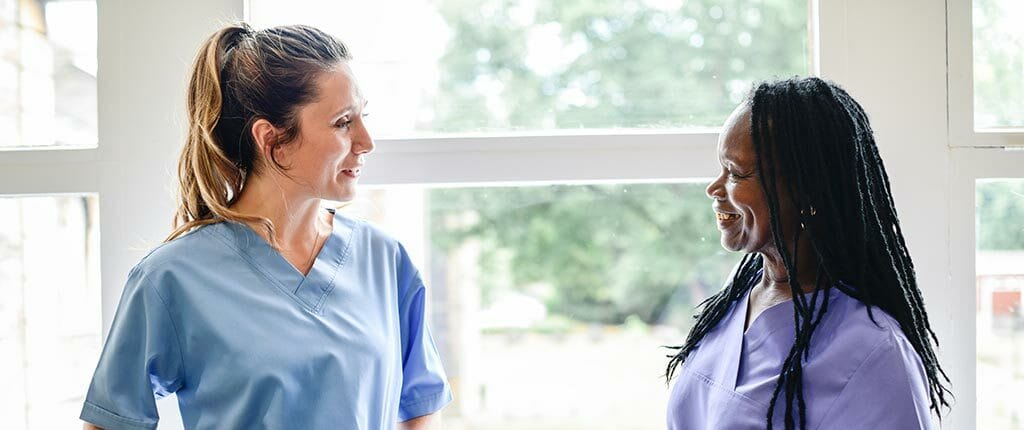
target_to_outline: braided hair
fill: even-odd
[[[774,409],[781,394],[785,396],[785,429],[795,429],[798,416],[801,430],[807,426],[803,390],[803,363],[807,358],[812,334],[828,308],[828,300],[818,300],[818,294],[834,286],[865,304],[873,322],[872,308],[877,306],[895,319],[923,363],[929,388],[930,408],[939,414],[942,407],[949,408],[949,379],[938,361],[931,342],[938,346],[938,340],[932,330],[896,212],[889,181],[865,111],[846,91],[833,83],[812,77],[761,83],[748,95],[753,146],[758,162],[758,174],[769,209],[773,242],[789,274],[794,310],[795,340],[782,366],[767,412],[767,428],[772,429]],[[732,305],[753,287],[765,263],[759,253],[745,254],[723,289],[700,304],[700,312],[683,345],[677,347],[665,370],[668,381],[706,334],[719,323]],[[798,248],[803,233],[817,258],[817,276],[811,297],[805,297],[796,273]],[[800,214],[790,255],[779,216],[782,204],[793,204]],[[780,184],[785,184],[789,199],[780,199]]]

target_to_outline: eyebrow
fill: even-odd
[[[347,114],[351,113],[356,107],[355,103],[348,106],[338,111],[331,117],[335,120],[339,119]],[[363,101],[362,108],[365,108],[368,104],[368,100],[364,99]]]
[[[757,171],[758,166],[746,167],[741,165],[735,161],[721,156],[721,153],[718,158],[720,164],[724,167],[728,169],[734,169],[742,174],[748,173],[752,173]]]
[[[718,162],[723,166],[727,166],[725,165],[730,164],[735,167],[739,167],[739,166],[735,161],[724,156],[724,154],[720,153],[718,157]]]

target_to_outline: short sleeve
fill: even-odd
[[[159,418],[154,400],[179,390],[183,380],[182,357],[175,328],[164,300],[137,267],[132,272],[125,287],[109,333],[88,391],[80,419],[106,429],[155,429]]]
[[[427,324],[425,316],[425,288],[420,276],[403,249],[401,253],[399,266],[399,305],[401,332],[403,376],[399,408],[399,421],[404,421],[437,412],[450,402],[453,397],[438,353]]]
[[[878,344],[853,375],[821,423],[820,428],[923,429],[933,429],[929,408],[929,398],[922,364],[916,352],[905,339],[891,333]]]

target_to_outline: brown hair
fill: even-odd
[[[283,169],[274,157],[274,148],[292,142],[299,133],[297,114],[302,106],[314,100],[317,95],[316,79],[322,73],[351,58],[347,48],[338,39],[315,28],[301,25],[277,27],[256,31],[244,22],[224,27],[209,37],[200,49],[193,66],[187,92],[188,135],[178,164],[179,200],[172,232],[166,240],[170,241],[197,227],[227,220],[262,224],[272,239],[274,227],[267,218],[243,215],[229,208],[239,196],[247,176],[259,173],[265,160],[260,160],[251,130],[255,120],[264,119],[283,131],[271,144],[270,162]]]

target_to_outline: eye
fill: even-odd
[[[729,181],[736,182],[750,179],[754,177],[754,173],[741,174],[737,171],[729,170],[728,173]]]
[[[342,129],[347,129],[353,121],[349,119],[343,119],[341,120],[335,124],[335,127]]]

